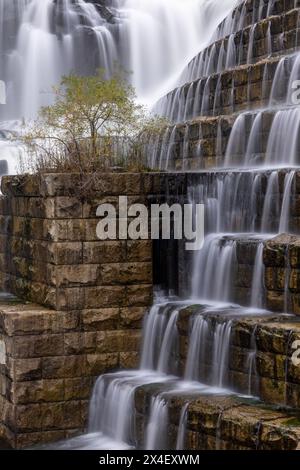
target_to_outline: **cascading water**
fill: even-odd
[[[62,75],[74,71],[85,74],[91,73],[98,67],[103,67],[108,75],[112,73],[115,61],[127,71],[132,73],[132,81],[141,100],[151,102],[165,91],[187,61],[191,57],[201,48],[212,34],[217,24],[235,4],[235,0],[225,0],[220,8],[219,2],[215,0],[151,0],[113,0],[106,2],[108,6],[102,6],[87,0],[42,0],[18,0],[14,3],[10,0],[0,0],[0,78],[8,84],[8,104],[1,112],[0,116],[7,118],[20,118],[34,115],[39,106],[49,102],[49,91]]]
[[[99,67],[104,69],[107,77],[112,74],[117,64],[126,72],[136,90],[139,101],[148,105],[152,103],[169,89],[187,61],[201,48],[212,34],[216,26],[236,2],[232,0],[224,0],[221,9],[218,0],[110,0],[98,3],[90,0],[0,0],[0,81],[5,82],[7,99],[5,105],[0,105],[0,121],[6,121],[0,126],[5,129],[11,129],[12,125],[8,120],[16,119],[21,120],[34,117],[41,106],[52,103],[51,87],[58,83],[62,75],[66,75],[72,71],[81,74],[92,74]],[[16,173],[19,153],[24,151],[16,144],[12,145],[0,138],[0,146],[3,156],[8,163],[10,173]]]
[[[263,284],[264,274],[263,253],[266,240],[279,232],[291,230],[293,223],[291,212],[295,187],[295,169],[282,169],[283,178],[270,166],[284,164],[297,165],[299,108],[291,103],[290,80],[286,81],[286,66],[290,71],[290,76],[296,79],[300,68],[298,55],[293,54],[286,60],[279,59],[267,110],[274,115],[269,129],[265,153],[257,146],[263,126],[265,110],[248,111],[237,116],[231,131],[222,171],[200,174],[189,190],[189,200],[195,203],[203,202],[206,208],[206,236],[203,248],[194,256],[189,300],[180,302],[169,299],[155,304],[145,316],[140,366],[138,370],[105,374],[97,379],[90,404],[88,435],[55,446],[59,448],[82,448],[106,449],[138,447],[138,439],[135,427],[135,396],[139,388],[152,384],[159,387],[152,397],[143,435],[146,449],[163,449],[167,447],[168,399],[174,394],[231,394],[230,351],[234,316],[261,314],[264,306]],[[274,2],[256,2],[259,7],[253,9],[253,26],[249,25],[245,1],[223,21],[209,42],[213,28],[237,2],[208,0],[167,1],[111,0],[106,8],[87,1],[20,0],[13,5],[7,0],[0,0],[0,37],[4,38],[0,47],[0,75],[8,84],[8,104],[2,112],[3,117],[32,117],[40,105],[47,102],[49,98],[40,92],[59,80],[61,75],[73,69],[80,73],[87,73],[103,65],[108,75],[112,72],[114,59],[133,72],[132,80],[141,101],[150,102],[173,85],[184,65],[205,45],[211,45],[192,60],[180,76],[178,84],[189,82],[184,88],[177,88],[160,101],[156,109],[176,122],[211,113],[211,95],[215,94],[213,102],[213,113],[218,111],[221,79],[215,80],[210,75],[242,64],[242,58],[236,47],[234,33],[248,26],[250,38],[246,60],[253,63],[252,46],[256,32],[256,22],[272,14]],[[235,304],[233,292],[237,263],[239,241],[256,244],[249,303],[251,309],[241,308]],[[172,162],[172,152],[177,143],[178,127],[164,130],[162,138],[149,143],[151,166],[167,169]],[[180,364],[178,321],[181,308],[195,304],[202,305],[202,311],[191,316],[186,364]],[[255,373],[256,348],[254,331],[250,346],[248,378],[248,393],[253,393],[252,380]],[[183,448],[188,415],[188,402],[181,410],[176,447]],[[189,153],[189,127],[185,124],[182,141],[183,170]],[[265,39],[267,55],[272,53],[269,22]],[[83,65],[80,59],[87,50],[95,51]],[[221,412],[217,425],[216,448],[220,442]],[[224,168],[237,165],[243,168],[225,172]],[[234,79],[229,99],[233,106]],[[246,167],[254,166],[266,165],[249,172]],[[218,127],[217,147],[222,148]],[[11,14],[15,19],[14,24],[7,20]],[[204,134],[199,126],[199,141]],[[217,310],[218,318],[209,318]],[[249,115],[251,125],[248,133]],[[210,44],[218,39],[219,44]]]

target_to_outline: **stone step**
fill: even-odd
[[[294,9],[284,14],[270,17],[229,35],[214,42],[194,57],[183,72],[179,80],[178,85],[192,82],[197,79],[207,77],[215,73],[234,68],[240,65],[254,63],[267,57],[291,53],[300,47],[299,22],[299,9]]]
[[[137,440],[140,447],[144,446],[144,437],[147,433],[147,427],[153,396],[161,394],[167,408],[168,420],[160,423],[162,428],[157,430],[158,435],[156,444],[159,449],[177,449],[178,429],[183,408],[188,402],[186,418],[186,428],[183,433],[182,445],[183,449],[204,450],[228,449],[245,450],[291,450],[297,448],[300,436],[300,423],[295,415],[275,410],[260,403],[254,404],[253,401],[234,396],[222,395],[212,395],[204,391],[196,396],[174,390],[173,394],[169,389],[160,385],[150,385],[138,388],[135,397]]]
[[[211,308],[208,314],[204,306],[195,305],[181,310],[178,319],[180,370],[181,377],[184,374],[191,344],[191,330],[194,320],[200,315],[205,319],[209,333],[201,339],[202,348],[192,360],[196,365],[199,361],[199,381],[213,385],[212,372],[214,365],[213,355],[214,347],[214,333],[218,326],[230,322],[230,336],[228,346],[226,369],[223,376],[223,386],[238,393],[257,396],[266,403],[294,408],[299,408],[299,401],[300,381],[299,368],[294,360],[296,348],[294,346],[300,337],[300,323],[299,318],[289,315],[260,314],[252,308],[247,309],[232,307],[225,308],[219,307]],[[193,330],[192,337],[195,343],[197,330]],[[205,355],[201,354],[204,349]],[[199,338],[201,332],[199,327]]]
[[[238,4],[226,18],[219,25],[213,37],[213,40],[217,40],[254,24],[273,15],[281,15],[300,6],[299,0],[244,0]]]
[[[232,70],[228,70],[199,79],[173,90],[161,99],[155,106],[154,111],[165,117],[172,122],[184,122],[202,116],[213,116],[226,115],[247,110],[293,103],[293,94],[292,82],[298,78],[299,66],[298,53],[283,57],[267,58],[255,64],[247,65],[242,65]]]
[[[300,123],[300,112],[298,107],[286,106],[272,109],[267,109],[248,111],[215,117],[204,117],[168,127],[156,140],[149,145],[147,166],[154,168],[173,170],[196,171],[205,169],[241,167],[257,167],[261,165],[275,166],[300,166],[300,143],[298,138]],[[286,138],[281,140],[282,131]]]
[[[226,289],[227,300],[246,307],[250,305],[253,297],[260,297],[259,306],[273,312],[287,312],[293,314],[300,315],[300,305],[299,301],[300,287],[300,236],[284,234],[264,236],[257,234],[216,234],[211,248],[206,244],[206,252],[213,260],[215,246],[219,246],[219,260],[226,251],[232,250],[231,267],[230,277],[218,277],[215,272],[215,282],[227,281],[224,287],[224,294]],[[212,278],[214,271],[203,272],[200,280],[204,286],[214,282]],[[187,262],[186,277],[190,279],[195,273]],[[258,249],[262,245],[262,257],[258,258]],[[260,287],[255,287],[255,282],[260,283]],[[201,293],[203,288],[199,286]],[[225,300],[220,297],[220,301]]]

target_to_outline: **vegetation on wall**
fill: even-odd
[[[160,134],[167,123],[164,119],[149,115],[141,105],[137,104],[134,90],[121,73],[115,73],[111,79],[107,80],[103,70],[98,70],[94,76],[83,77],[74,75],[64,76],[61,81],[59,86],[53,87],[54,101],[52,105],[41,108],[37,118],[25,131],[22,139],[27,148],[27,155],[22,170],[37,172],[68,172],[91,173],[108,170],[116,166],[131,170],[139,171],[145,168],[145,149],[150,135]]]

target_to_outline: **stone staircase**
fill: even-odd
[[[299,45],[299,2],[275,2],[271,9],[271,2],[242,2],[228,18],[240,17],[243,10],[242,20],[231,22],[230,35],[226,34],[228,27],[219,28],[216,35],[217,41],[211,44],[192,60],[179,79],[179,87],[172,91],[158,102],[155,109],[177,124],[169,129],[157,141],[154,149],[150,154],[148,163],[152,166],[171,169],[198,170],[222,165],[232,128],[238,117],[244,120],[246,138],[251,132],[253,123],[259,113],[261,121],[261,132],[265,137],[259,140],[262,146],[261,153],[263,159],[275,114],[279,109],[287,109],[291,112],[291,81],[299,75],[297,56]],[[259,8],[261,12],[260,21],[256,23]],[[268,6],[273,16],[266,16]]]
[[[300,78],[299,55],[300,46],[299,27],[300,1],[247,0],[240,3],[218,28],[210,45],[196,56],[182,73],[176,88],[158,102],[155,109],[166,116],[173,124],[152,144],[148,162],[150,166],[164,170],[185,172],[193,202],[202,202],[207,206],[207,233],[215,233],[220,246],[234,246],[234,271],[229,300],[245,307],[239,315],[217,308],[205,318],[214,332],[217,324],[231,324],[228,364],[228,385],[238,393],[258,396],[257,401],[234,396],[206,396],[204,392],[191,394],[169,385],[146,385],[137,390],[135,400],[140,446],[153,412],[154,397],[163,401],[169,417],[167,429],[161,431],[168,436],[166,448],[211,449],[299,449],[300,428],[299,413],[299,369],[292,360],[295,345],[299,339],[299,271],[298,248],[300,239],[298,186],[300,158],[299,138],[299,106],[293,102],[291,95],[292,81]],[[204,306],[196,305],[192,308],[180,310],[177,322],[179,334],[179,374],[184,377],[190,349],[195,338],[191,332],[197,314],[203,314]],[[269,318],[250,315],[253,293],[262,297],[260,307],[270,310]],[[205,363],[196,363],[195,368],[203,367],[208,377],[212,367],[214,344],[207,341]],[[257,272],[259,247],[261,247],[260,284],[258,292],[253,285]],[[212,275],[203,279],[215,289],[220,279]],[[183,441],[178,443],[183,421],[185,429]],[[191,276],[191,264],[186,264],[185,277]]]

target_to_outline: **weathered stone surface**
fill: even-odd
[[[49,403],[56,402],[64,400],[64,395],[65,385],[63,380],[59,380],[55,379],[49,380],[43,379],[45,380],[35,381],[17,382],[13,387],[13,391],[12,402],[19,405],[22,404],[36,403],[49,402]]]
[[[97,241],[93,242],[87,242],[83,243],[83,263],[94,263],[98,264],[109,263],[113,261],[117,263],[120,263],[126,259],[126,243],[123,241]]]
[[[101,267],[101,281],[102,285],[113,285],[117,284],[121,285],[136,284],[140,283],[143,284],[148,284],[152,282],[152,263],[141,263],[136,262],[132,263],[125,263],[103,264]]]
[[[42,377],[47,379],[54,378],[69,378],[82,377],[87,375],[87,359],[86,355],[67,355],[69,356],[64,356],[46,357],[42,358]]]
[[[120,308],[103,308],[101,309],[82,310],[81,314],[83,329],[87,331],[91,331],[112,330],[117,329],[119,323],[120,313]]]
[[[195,450],[237,449],[270,450],[289,450],[296,449],[299,441],[299,426],[289,425],[289,416],[285,413],[265,407],[261,404],[248,404],[235,397],[207,395],[200,395],[195,392],[195,397],[173,392],[164,395],[168,408],[169,421],[167,439],[168,437],[168,449],[175,449],[178,430],[178,425],[182,407],[188,402],[186,441],[186,448]],[[139,387],[135,396],[135,404],[138,421],[139,435],[140,440],[150,412],[151,396],[155,393],[161,393],[168,390],[168,386],[156,385]]]
[[[112,371],[117,369],[119,365],[119,353],[102,354],[96,353],[98,354],[88,354],[86,358],[86,367],[84,373],[84,375],[88,374],[93,376],[97,376],[106,372],[107,371]]]
[[[152,175],[100,175],[95,186],[95,202],[78,196],[81,183],[76,175],[45,175],[39,180],[32,178],[26,183],[9,179],[4,184],[8,197],[1,204],[3,211],[0,215],[0,260],[1,282],[23,298],[48,306],[48,309],[31,304],[13,303],[0,305],[0,339],[4,345],[4,362],[0,366],[0,429],[5,429],[5,437],[15,448],[72,436],[85,428],[87,420],[88,403],[95,380],[100,374],[126,367],[138,367],[142,319],[145,311],[152,301],[152,243],[147,241],[99,241],[95,232],[99,220],[94,212],[96,205],[101,201],[114,199],[117,204],[119,194],[129,195],[129,201],[136,203],[145,201],[144,187],[153,188]]]
[[[95,308],[104,308],[119,307],[123,305],[126,298],[126,287],[120,286],[100,286],[98,287],[87,287],[85,290],[85,294],[87,298],[85,302],[85,307],[94,309]]]

